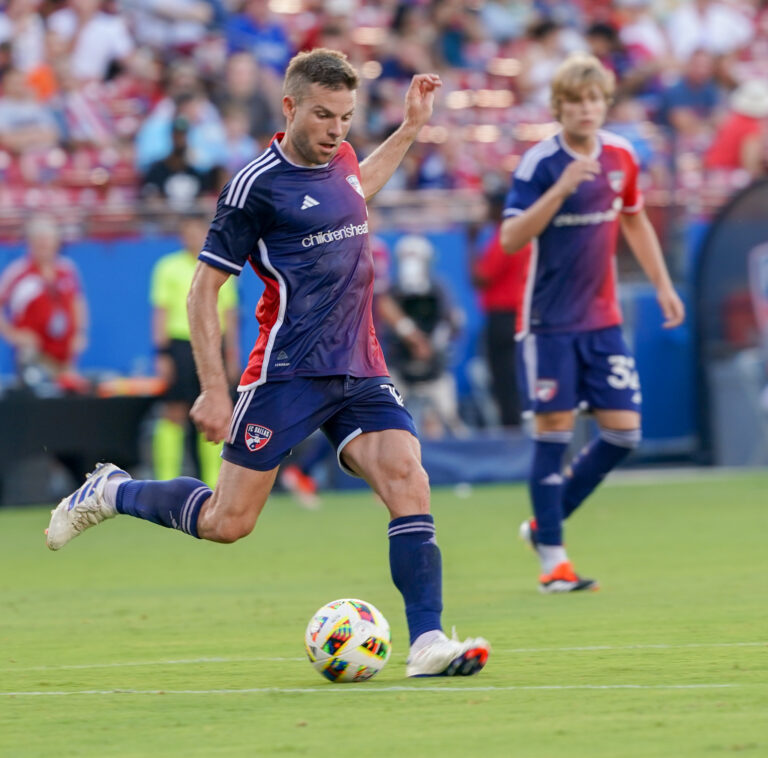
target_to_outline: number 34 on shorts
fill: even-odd
[[[590,408],[639,411],[642,399],[639,378],[634,359],[618,326],[586,332],[553,334],[529,334],[521,344],[522,360],[525,368],[524,379],[532,410],[537,413],[575,409],[585,402]]]

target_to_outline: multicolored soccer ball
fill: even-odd
[[[339,599],[324,605],[311,618],[305,634],[305,648],[311,664],[321,675],[333,682],[350,682],[363,681],[373,677],[383,668],[390,656],[391,646],[389,624],[377,608],[370,603],[357,599]]]

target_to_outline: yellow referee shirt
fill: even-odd
[[[153,307],[164,309],[167,314],[166,327],[168,339],[190,340],[190,330],[187,316],[186,301],[197,263],[197,258],[186,251],[182,250],[164,256],[157,261],[152,272],[150,292],[150,302]],[[219,290],[218,307],[220,323],[223,332],[225,326],[225,312],[237,307],[238,302],[235,278],[231,276]]]

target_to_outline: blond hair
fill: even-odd
[[[307,52],[302,52],[293,57],[289,63],[285,77],[283,91],[284,96],[294,97],[298,102],[303,96],[308,86],[315,83],[332,90],[339,90],[343,89],[354,90],[358,87],[359,81],[358,74],[348,61],[346,55],[340,52],[325,48],[317,48]]]
[[[594,56],[581,53],[570,55],[558,68],[552,80],[550,105],[555,118],[559,120],[561,113],[560,109],[563,101],[575,100],[580,97],[585,88],[595,85],[599,88],[609,105],[612,100],[615,87],[615,78],[612,72],[605,68],[601,62]]]

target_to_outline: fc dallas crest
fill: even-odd
[[[247,447],[250,452],[258,451],[267,445],[273,433],[272,430],[261,425],[249,423],[245,429],[245,442]]]
[[[535,397],[542,402],[548,402],[552,400],[557,393],[558,388],[558,384],[556,380],[548,379],[537,379],[535,386]]]
[[[346,177],[347,181],[350,185],[361,197],[365,198],[364,192],[360,182],[356,175],[353,174]]]

